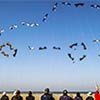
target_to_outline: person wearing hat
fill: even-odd
[[[79,92],[77,92],[76,95],[77,96],[73,99],[76,100],[83,100],[83,99]]]
[[[28,96],[26,96],[26,100],[35,100],[35,97],[33,96],[31,91],[29,91],[28,94]]]
[[[98,85],[94,88],[96,89],[94,97],[95,97],[95,100],[100,100],[99,88]]]
[[[59,100],[73,100],[69,95],[68,97],[68,92],[69,91],[65,90],[64,89],[63,94],[64,95],[60,96]]]
[[[16,90],[16,91],[15,95],[10,99],[12,100],[23,100],[23,98],[20,94],[20,90]]]
[[[7,92],[3,92],[1,99],[2,100],[9,100],[9,98],[6,93]]]
[[[94,100],[94,98],[92,96],[92,92],[88,92],[87,96],[88,95],[89,96],[85,99],[88,100]]]
[[[50,91],[49,88],[47,88],[44,90],[44,94],[41,96],[41,100],[52,100],[52,95],[50,95]]]

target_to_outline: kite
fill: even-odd
[[[54,45],[53,49],[60,50],[62,49],[59,47],[55,47]]]
[[[10,50],[13,50],[14,49],[10,43],[8,42],[7,41],[6,45],[9,46]]]
[[[21,22],[22,25],[31,26],[29,27],[39,26],[39,24],[37,23],[31,23],[25,22]]]
[[[87,55],[84,55],[78,60],[82,61],[86,56]]]
[[[9,57],[9,55],[4,52],[3,50],[1,53],[1,54],[6,57]]]
[[[39,47],[39,50],[44,50],[48,48],[45,46],[43,47]]]
[[[55,3],[52,9],[52,11],[56,11],[58,6],[58,3]]]
[[[4,46],[5,48],[5,44],[3,43],[0,47],[0,52]]]
[[[0,29],[0,37],[1,35],[4,31],[4,29]]]
[[[17,53],[18,49],[15,49],[14,52],[13,57],[15,57]]]
[[[25,21],[21,22],[22,25],[26,25],[27,22],[23,22]]]
[[[11,30],[18,28],[19,27],[15,24],[13,25],[12,25],[8,28]]]
[[[29,50],[35,50],[35,48],[33,47],[28,46]]]
[[[45,22],[46,22],[46,20],[48,16],[48,14],[44,14],[46,15],[44,16],[42,21]]]
[[[73,48],[75,45],[75,47],[79,44],[78,43],[74,43],[70,45],[69,48]],[[75,50],[76,50],[77,49],[75,49]]]
[[[30,26],[30,23],[26,23],[26,26]]]
[[[87,48],[86,46],[82,41],[81,45],[82,45],[84,50],[88,49]]]
[[[96,39],[97,40],[93,40],[93,42],[100,42],[100,40]]]
[[[93,8],[100,9],[100,5],[94,4],[90,6]]]
[[[80,7],[78,6],[83,7],[84,5],[84,3],[78,3],[74,4],[76,7]]]
[[[98,56],[100,57],[100,53]]]
[[[71,6],[72,5],[68,2],[62,2],[62,4],[67,6]]]
[[[61,48],[59,47],[55,47],[54,45],[53,49],[57,50],[61,50]]]
[[[73,61],[74,59],[70,53],[68,53],[69,58]]]
[[[30,27],[39,26],[39,24],[37,23],[32,23],[31,22]]]

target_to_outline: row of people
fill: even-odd
[[[83,100],[83,98],[78,91],[76,95],[73,99],[72,97],[68,95],[68,91],[66,89],[65,91],[64,89],[63,94],[64,95],[60,96],[59,100]],[[49,88],[47,88],[44,90],[44,94],[41,96],[40,100],[55,100],[55,99],[50,92]],[[100,100],[99,88],[100,87],[96,86],[96,91],[94,95],[94,97],[93,99],[92,94],[90,91],[88,94],[88,98],[87,96],[86,100]],[[23,100],[23,98],[20,94],[20,90],[16,90],[14,94],[11,99],[12,100]],[[30,90],[27,97],[26,95],[26,100],[35,100],[35,97],[33,96],[31,91]],[[1,100],[9,100],[9,98],[6,94],[6,92],[3,92],[3,94],[1,98]]]

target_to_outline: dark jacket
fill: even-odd
[[[89,96],[85,99],[88,100],[93,100],[95,99],[91,96]]]
[[[35,100],[35,97],[31,95],[32,96],[28,96],[27,95],[26,100]]]
[[[83,100],[83,99],[80,95],[79,97],[77,96],[73,99],[76,100]]]
[[[1,98],[1,100],[9,100],[9,97],[7,95],[3,95]]]
[[[52,100],[52,96],[49,94],[45,94],[41,96],[41,100]]]
[[[23,97],[19,95],[15,95],[17,96],[14,96],[10,99],[13,100],[23,100]]]
[[[66,95],[62,95],[64,96],[61,96],[59,100],[73,100],[70,96]]]

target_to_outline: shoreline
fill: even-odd
[[[80,92],[82,94],[87,94],[88,92],[92,92],[94,95],[95,91],[68,91],[69,94],[77,94],[75,93]],[[33,94],[40,94],[44,92],[42,91],[37,91],[28,90],[24,91],[21,91],[21,94],[24,94],[25,92],[25,94],[29,92],[30,91],[32,91]],[[2,90],[1,89],[0,94],[1,94],[5,91],[6,93],[13,93],[15,91],[10,91],[6,90],[8,91],[5,90],[4,91]],[[61,94],[63,92],[61,91],[49,91],[52,93],[57,94]]]

